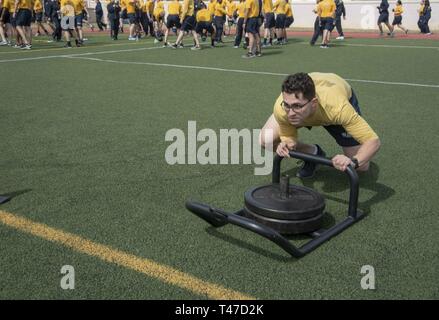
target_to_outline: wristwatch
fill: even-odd
[[[354,163],[354,167],[356,170],[359,166],[359,162],[358,159],[357,159],[354,157],[351,158],[352,163]]]

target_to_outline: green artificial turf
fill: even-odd
[[[132,43],[122,40],[116,44],[104,37],[90,37],[89,43],[83,48],[61,49],[59,44],[35,43],[34,50],[24,52],[5,47],[0,50],[1,85],[0,100],[0,194],[12,194],[14,198],[0,209],[175,268],[204,280],[262,299],[438,299],[438,239],[436,159],[438,155],[439,83],[438,43],[426,40],[371,39],[348,39],[328,50],[308,46],[306,37],[291,39],[288,45],[265,50],[262,58],[246,60],[241,57],[245,50],[232,48],[230,43],[223,47],[198,51],[159,49],[94,54],[84,57],[131,63],[115,63],[64,57],[2,62],[6,60],[153,47],[151,40]],[[271,176],[254,176],[254,165],[168,165],[165,160],[166,132],[176,127],[186,132],[188,120],[197,121],[197,129],[261,128],[272,111],[273,103],[279,94],[283,75],[299,71],[335,72],[350,81],[359,99],[362,113],[381,138],[382,146],[368,173],[360,175],[359,207],[368,214],[366,218],[302,259],[294,259],[265,239],[233,226],[214,230],[186,210],[183,203],[190,197],[229,211],[242,208],[244,191],[252,186],[268,183]],[[0,298],[87,298],[188,299],[205,297],[158,280],[71,250],[0,224]],[[335,221],[342,219],[347,209],[348,185],[344,175],[329,168],[321,168],[314,178],[302,183],[321,192],[327,198],[327,209]],[[321,127],[300,134],[305,142],[318,142],[330,156],[339,152],[337,145]],[[63,291],[59,286],[61,266],[66,264],[74,265],[77,271],[77,289]],[[362,265],[373,265],[376,273],[376,290],[363,290],[360,285]],[[282,164],[286,170],[295,173],[298,164],[292,160]],[[174,65],[228,69],[236,72],[207,69],[179,68]],[[371,80],[406,84],[381,84],[354,80]],[[262,73],[242,73],[235,70],[257,71]],[[365,46],[376,44],[396,47]],[[163,66],[134,63],[168,64]],[[437,85],[428,87],[407,84]]]

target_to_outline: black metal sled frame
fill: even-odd
[[[363,213],[357,209],[359,190],[359,181],[357,173],[353,167],[349,166],[345,172],[348,176],[350,185],[350,189],[348,214],[345,219],[328,229],[322,229],[311,233],[310,235],[313,239],[299,247],[294,246],[288,239],[273,229],[244,216],[244,210],[242,209],[234,213],[230,213],[210,206],[206,204],[190,201],[186,201],[186,208],[190,211],[216,228],[221,227],[229,223],[233,224],[253,232],[275,243],[293,257],[300,258],[312,251],[322,244],[343,231],[364,217]],[[290,157],[305,161],[309,161],[328,166],[333,167],[332,161],[326,158],[294,151],[290,151]],[[280,165],[283,157],[276,155],[273,161],[272,184],[278,184],[280,180]]]

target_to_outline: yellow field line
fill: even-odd
[[[0,210],[0,222],[5,225],[55,243],[61,244],[74,250],[92,256],[96,257],[104,261],[128,268],[160,280],[166,283],[180,287],[202,296],[206,296],[211,299],[240,299],[253,300],[255,298],[210,282],[199,279],[191,275],[148,259],[139,257],[83,238],[79,236],[50,227],[44,224],[38,223],[22,217]]]

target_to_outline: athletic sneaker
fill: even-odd
[[[181,48],[179,49],[184,48],[184,46],[181,42],[178,46],[178,48]]]
[[[167,42],[165,42],[162,47],[164,48],[169,46],[171,45]]]
[[[177,49],[178,48],[177,44],[173,44],[169,46],[171,49]]]
[[[320,48],[324,48],[325,49],[330,47],[326,44],[322,44],[320,47]]]
[[[300,178],[308,178],[313,176],[317,167],[317,164],[313,162],[309,162],[305,161],[301,169],[297,172],[296,176]],[[326,153],[322,150],[320,146],[316,144],[315,146],[317,147],[317,151],[316,155],[321,157],[325,157]]]
[[[258,51],[256,51],[255,54],[257,57],[261,57],[262,55],[262,53]]]
[[[340,36],[335,39],[337,40],[344,40],[344,36]]]
[[[257,56],[256,55],[250,52],[246,53],[246,54],[241,57],[243,58],[247,58],[245,59],[249,58],[253,58]]]
[[[64,48],[70,48],[68,49],[72,48],[72,45],[70,43],[66,43],[64,46]]]
[[[190,48],[192,49],[190,50],[201,50],[201,47],[199,46],[194,46]]]
[[[238,48],[240,47],[238,46],[233,46],[233,48],[237,49]]]
[[[136,37],[128,37],[128,40],[131,41],[136,41]],[[154,43],[157,43],[158,41],[159,40],[155,39]]]
[[[15,44],[13,47],[13,48],[20,49],[21,47],[21,45]]]
[[[22,45],[20,48],[20,49],[25,50],[29,50],[33,47],[29,44],[25,44],[27,45]]]
[[[1,41],[0,44],[0,46],[8,45],[8,42],[6,41]]]

